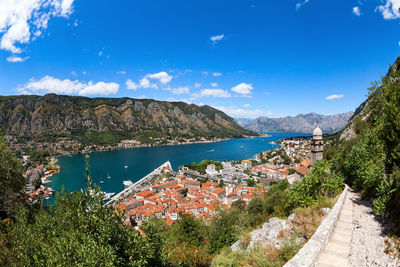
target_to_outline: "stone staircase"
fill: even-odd
[[[315,266],[327,267],[340,266],[349,266],[349,258],[351,246],[352,233],[353,229],[353,204],[352,197],[354,193],[350,191],[348,191],[337,222],[331,237],[325,247],[321,254],[320,254]]]

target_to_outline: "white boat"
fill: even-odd
[[[104,184],[104,181],[100,181],[100,184]]]
[[[110,179],[112,177],[108,174],[107,173],[107,178]]]
[[[128,165],[125,165],[124,168],[127,169],[128,167]]]
[[[108,200],[112,198],[115,194],[116,193],[105,193],[103,199],[104,200]]]
[[[129,186],[133,185],[133,182],[129,180],[125,181],[123,181],[123,183],[125,187],[129,187]]]

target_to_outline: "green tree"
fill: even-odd
[[[137,231],[124,225],[121,215],[116,214],[113,208],[104,206],[103,195],[98,186],[92,184],[92,179],[89,174],[88,157],[87,158],[87,188],[80,192],[67,192],[63,189],[60,195],[58,195],[54,207],[41,207],[37,210],[27,209],[22,209],[16,217],[16,221],[12,230],[12,252],[19,264],[25,266],[112,266],[119,265],[146,266],[156,254],[153,250],[146,237],[141,237]]]
[[[247,179],[247,185],[250,187],[254,187],[256,184],[255,180],[253,179]]]
[[[6,146],[2,138],[0,138],[0,220],[14,215],[15,211],[16,205],[18,205],[24,197],[23,189],[26,182],[26,180],[23,176],[23,169],[21,164],[16,158],[14,153]]]
[[[210,245],[209,250],[211,254],[219,253],[221,249],[225,247],[230,246],[238,239],[240,234],[244,229],[246,224],[245,219],[240,215],[242,214],[240,210],[234,208],[231,210],[222,210],[216,215],[211,219],[209,234],[210,232]]]

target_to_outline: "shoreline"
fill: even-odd
[[[184,143],[170,144],[142,144],[130,147],[118,147],[106,149],[95,149],[90,151],[82,152],[72,152],[61,154],[54,155],[55,158],[58,158],[62,156],[78,155],[80,154],[85,155],[96,152],[99,152],[114,151],[131,149],[140,148],[157,147],[166,146],[189,145],[196,144],[204,144],[221,142],[236,139],[249,139],[257,137],[271,137],[271,135],[260,135],[258,136],[249,136],[233,138],[226,138],[215,140],[210,140],[196,141]],[[96,146],[98,145],[93,145]]]

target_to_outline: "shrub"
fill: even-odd
[[[288,201],[285,207],[290,210],[297,207],[305,207],[309,206],[315,202],[319,198],[323,196],[333,196],[338,193],[343,189],[343,178],[339,175],[335,173],[330,171],[331,164],[325,160],[319,160],[315,165],[310,173],[300,182],[296,182],[293,186],[288,193]]]

